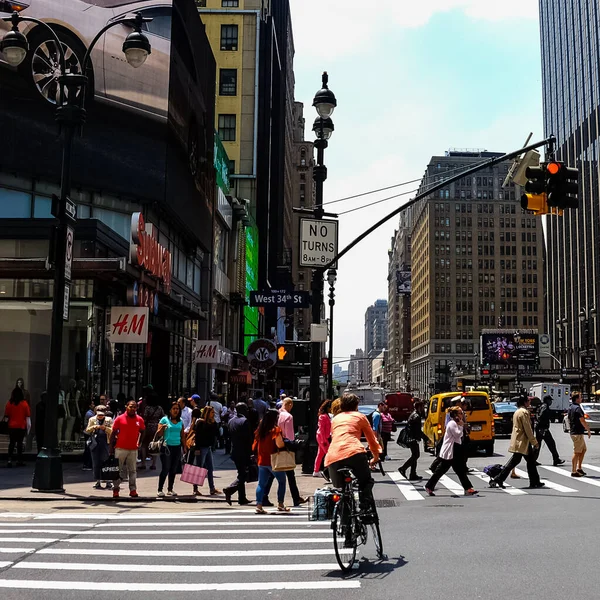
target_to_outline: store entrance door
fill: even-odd
[[[169,391],[169,355],[170,333],[164,329],[152,327],[152,342],[151,351],[152,371],[151,382],[155,391],[158,395],[161,405],[166,404]]]

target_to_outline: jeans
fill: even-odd
[[[200,447],[195,450],[200,453],[195,455],[194,460],[194,465],[207,469],[208,473],[207,477],[209,482],[209,486],[211,491],[215,489],[214,479],[214,475],[213,456],[211,447]]]
[[[555,465],[560,459],[559,453],[558,453],[555,441],[550,430],[546,429],[544,430],[538,430],[536,433],[536,438],[541,448],[542,441],[545,441],[554,461]]]
[[[10,428],[9,433],[8,461],[11,461],[14,453],[15,445],[17,452],[17,458],[18,462],[22,462],[23,448],[23,440],[26,433],[26,429]]]
[[[494,481],[503,483],[514,468],[520,463],[523,458],[525,458],[527,465],[527,469],[530,485],[537,485],[540,483],[540,479],[536,464],[538,452],[530,448],[528,454],[514,453],[510,459],[503,468],[500,474],[492,480]]]
[[[285,471],[286,478],[293,501],[294,505],[299,505],[301,497],[298,488],[294,469],[289,471]],[[269,478],[269,479],[263,490],[263,501],[268,500],[268,496],[274,479],[274,472]]]
[[[351,468],[357,480],[360,497],[360,506],[362,510],[370,510],[374,508],[374,500],[372,492],[374,484],[366,454],[367,453],[358,453],[348,458],[338,461],[329,465],[329,473],[334,487],[341,490],[344,489],[344,478],[346,477],[338,472],[340,468]]]
[[[451,467],[458,477],[462,486],[465,491],[473,487],[467,475],[468,469],[466,464],[464,451],[459,444],[455,444],[453,451],[453,458],[450,460],[439,458],[439,462],[437,467],[431,477],[425,485],[426,489],[434,490],[440,478],[447,473]]]
[[[280,505],[284,503],[286,487],[286,477],[285,472],[277,472],[273,471],[271,466],[259,466],[258,484],[256,490],[256,502],[258,505],[262,505],[265,489],[268,484],[270,477],[273,476],[278,482],[277,498]]]
[[[158,491],[162,491],[165,481],[168,475],[168,491],[172,491],[174,486],[175,478],[181,463],[181,445],[169,445],[160,453],[161,463],[161,471],[159,475],[158,486]]]
[[[118,492],[120,489],[121,483],[127,478],[130,490],[136,490],[137,464],[137,450],[131,450],[116,448],[115,451],[115,457],[118,459],[120,468],[119,477],[114,484],[114,490]]]
[[[409,443],[409,448],[411,452],[411,455],[399,470],[406,472],[410,468],[409,478],[415,478],[417,475],[417,471],[416,471],[418,460],[420,456],[419,441],[413,441]]]

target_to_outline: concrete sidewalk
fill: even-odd
[[[192,496],[192,485],[180,481],[177,475],[174,490],[179,496],[166,498],[157,498],[158,475],[160,471],[160,458],[155,471],[146,470],[138,471],[137,486],[139,498],[133,499],[128,497],[128,489],[126,481],[122,486],[120,499],[113,499],[111,490],[99,490],[93,489],[94,482],[91,471],[82,471],[81,462],[63,461],[64,487],[66,492],[58,494],[39,492],[31,489],[34,467],[34,462],[27,462],[25,467],[6,468],[4,460],[0,469],[0,501],[50,501],[63,500],[105,502],[121,502],[144,503],[157,501],[161,502],[226,503],[224,494],[209,496],[208,480],[200,490],[203,496]],[[215,486],[221,490],[232,482],[236,477],[236,471],[233,463],[223,450],[218,450],[213,454]],[[323,479],[317,479],[301,473],[301,465],[296,467],[296,478],[300,494],[303,498],[310,496],[325,483]],[[256,482],[246,485],[248,498],[253,501],[255,497]],[[275,481],[270,496],[271,501],[276,502],[276,483]],[[286,490],[286,504],[293,505],[288,486]],[[235,505],[237,495],[232,498]]]

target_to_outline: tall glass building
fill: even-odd
[[[569,366],[579,366],[580,354],[588,346],[596,348],[598,340],[598,319],[590,321],[589,340],[579,316],[582,308],[590,311],[592,307],[600,306],[600,200],[598,191],[599,177],[598,155],[599,151],[600,89],[599,73],[600,65],[600,7],[597,0],[540,0],[541,50],[545,133],[557,135],[558,158],[580,171],[579,210],[566,210],[563,217],[546,216],[547,254],[545,270],[548,332],[554,332],[552,339],[556,355]]]

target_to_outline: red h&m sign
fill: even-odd
[[[328,358],[322,358],[321,369],[321,371],[322,375],[326,376],[328,374],[329,362]]]
[[[146,344],[148,340],[148,329],[149,309],[145,307],[112,307],[110,311],[111,324],[109,330],[109,338],[111,343]]]

